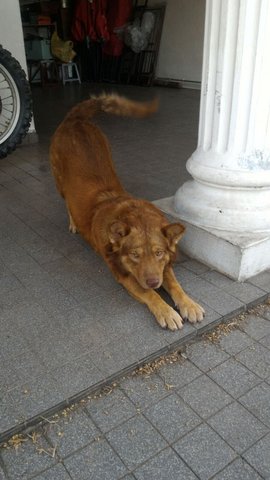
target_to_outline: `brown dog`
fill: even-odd
[[[124,116],[144,117],[157,110],[157,102],[141,103],[131,101],[116,95],[103,95],[85,101],[74,107],[67,115],[54,134],[51,145],[50,154],[52,169],[58,190],[65,200],[70,220],[70,231],[74,232],[78,231],[84,238],[106,261],[117,281],[121,283],[134,298],[147,305],[161,327],[167,327],[171,330],[182,328],[182,318],[186,318],[193,323],[203,319],[204,310],[187,296],[176,280],[171,266],[175,256],[177,243],[185,231],[180,223],[170,224],[158,209],[149,202],[131,197],[123,188],[115,172],[107,139],[98,127],[88,120],[101,111]],[[181,316],[161,298],[155,290],[162,285],[171,296]]]

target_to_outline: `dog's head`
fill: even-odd
[[[184,232],[185,227],[179,223],[169,224],[162,227],[150,224],[143,228],[142,225],[131,226],[124,222],[120,221],[116,221],[110,226],[109,237],[111,254],[114,258],[115,262],[121,270],[124,273],[133,275],[142,288],[146,289],[155,288],[159,288],[163,282],[163,274],[165,266],[174,260],[176,253],[177,244]]]

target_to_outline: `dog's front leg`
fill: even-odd
[[[200,322],[203,318],[204,314],[204,310],[200,305],[195,302],[187,295],[179,284],[177,280],[173,271],[172,267],[168,266],[165,269],[163,279],[163,283],[162,285],[164,288],[170,295],[180,312],[182,317],[189,320],[192,323]]]
[[[142,303],[147,305],[149,309],[154,315],[159,325],[163,328],[167,328],[171,330],[176,330],[182,328],[182,320],[181,316],[160,297],[159,294],[152,289],[143,289],[137,282],[134,278],[130,277],[121,277],[117,279],[128,291],[134,298]]]

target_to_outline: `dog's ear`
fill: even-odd
[[[185,230],[185,228],[182,224],[178,223],[174,223],[166,226],[162,228],[162,232],[164,235],[168,240],[171,246],[175,246],[183,235]]]
[[[124,223],[120,221],[116,221],[118,222],[115,222],[110,226],[109,237],[110,242],[113,244],[117,243],[122,238],[126,236],[130,233],[130,227]]]

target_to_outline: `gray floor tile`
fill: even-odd
[[[0,480],[6,480],[6,478],[4,474],[4,472],[0,466]]]
[[[58,384],[50,374],[45,374],[43,375],[32,379],[22,384],[21,386],[11,390],[10,395],[12,398],[14,407],[22,414],[25,420],[30,417],[30,418],[38,413],[54,406],[62,401],[63,397],[63,392]],[[31,408],[33,410],[31,416]]]
[[[52,375],[58,384],[65,397],[68,398],[90,387],[99,382],[104,378],[102,374],[95,365],[93,365],[91,357],[87,356],[82,357],[76,361],[67,364],[59,368],[52,371]]]
[[[94,442],[65,460],[64,464],[71,476],[75,480],[79,479],[82,480],[117,480],[123,477],[127,470],[126,468],[120,459],[114,452],[106,441],[102,439]]]
[[[242,322],[241,323],[240,328],[250,336],[256,340],[258,340],[270,334],[270,322],[259,316],[249,314],[247,318]]]
[[[167,445],[163,438],[145,418],[141,416],[136,416],[108,433],[107,438],[109,442],[129,469],[133,470],[140,465],[166,447]]]
[[[268,432],[267,428],[256,418],[238,403],[233,403],[225,408],[207,421],[227,443],[233,447],[236,452],[241,453],[247,449]]]
[[[201,278],[197,278],[185,287],[188,294],[196,298],[198,302],[202,301],[212,309],[218,313],[223,316],[233,312],[237,313],[239,311],[244,308],[244,303],[240,301],[236,298],[230,295],[223,290],[216,287],[205,280]]]
[[[187,348],[187,355],[188,359],[194,363],[198,368],[204,372],[206,372],[218,365],[230,357],[226,352],[224,352],[219,348],[215,345],[209,342],[201,342],[195,343],[191,345]]]
[[[34,478],[38,480],[71,480],[70,476],[67,472],[63,465],[59,464],[54,467],[40,474],[35,477]]]
[[[203,373],[192,363],[190,361],[183,358],[183,359],[175,363],[169,364],[162,366],[157,373],[161,376],[165,383],[169,385],[173,390],[181,387],[189,383]]]
[[[263,310],[263,313],[261,315],[265,318],[269,320],[270,320],[270,310],[269,301],[268,304]]]
[[[249,370],[243,365],[237,361],[233,357],[211,370],[208,374],[212,379],[233,397],[237,398],[245,393],[249,390],[256,385],[261,382],[261,379]]]
[[[136,415],[137,411],[134,405],[120,389],[116,388],[110,394],[101,396],[101,397],[89,402],[86,406],[87,410],[94,421],[103,432],[107,432],[135,415]]]
[[[239,283],[237,282],[229,286],[225,286],[224,289],[227,293],[238,299],[247,305],[252,305],[256,300],[261,299],[265,296],[265,291],[254,285],[247,283]]]
[[[238,354],[237,353],[236,359],[246,366],[249,369],[259,377],[264,379],[270,376],[270,350],[257,343],[252,345]]]
[[[266,336],[262,338],[259,340],[262,345],[268,348],[270,348],[270,335],[266,335]]]
[[[265,271],[267,272],[263,272],[255,276],[248,280],[251,283],[257,286],[265,291],[269,293],[270,291],[270,271]]]
[[[269,453],[270,449],[270,433],[260,440],[253,446],[243,454],[244,459],[263,477],[261,478],[267,479],[269,478],[270,466],[270,457]]]
[[[232,401],[231,397],[224,392],[220,387],[205,375],[203,375],[193,381],[184,387],[178,390],[179,394],[183,400],[195,410],[201,417],[205,419],[212,415],[218,411],[223,407],[228,404]]]
[[[173,447],[185,462],[201,480],[207,480],[224,468],[236,457],[236,453],[232,450],[230,446],[221,439],[211,428],[206,425],[201,425],[178,441]]]
[[[198,322],[194,325],[198,335],[200,335],[212,328],[214,327],[215,323],[216,323],[221,319],[221,315],[212,309],[202,301],[199,301],[200,305],[204,308],[205,312],[205,314],[203,320],[204,321]]]
[[[50,467],[54,466],[56,462],[56,459],[52,457],[53,452],[49,444],[41,437],[38,439],[36,444],[29,440],[25,442],[18,448],[16,454],[13,448],[9,449],[3,449],[1,453],[4,464],[6,468],[10,480],[27,480],[36,474],[45,470]],[[39,449],[46,451],[39,453]]]
[[[0,420],[0,431],[3,432],[7,431],[11,426],[15,426],[20,423],[21,419],[21,417],[20,413],[14,406],[12,401],[12,397],[8,394],[4,393],[6,394],[1,394],[0,399],[0,413],[1,411]]]
[[[235,283],[235,281],[224,275],[216,271],[212,270],[210,271],[209,271],[199,276],[219,288],[223,288],[229,286],[230,286]]]
[[[172,394],[145,410],[144,414],[165,438],[170,443],[174,442],[191,430],[201,422],[201,419],[181,400],[177,394]]]
[[[239,400],[243,405],[245,407],[254,415],[266,425],[270,428],[270,385],[265,383],[261,383],[261,384],[255,387],[245,394]]]
[[[84,446],[91,443],[94,439],[100,435],[100,433],[92,421],[87,415],[87,414],[80,409],[79,411],[75,411],[64,416],[54,423],[45,424],[45,432],[47,437],[55,448],[57,452],[62,458],[67,456]]]
[[[241,459],[236,459],[234,462],[227,467],[220,473],[215,476],[213,480],[261,480],[261,476],[258,475],[253,468],[244,461]]]
[[[184,261],[183,267],[187,269],[198,275],[204,274],[205,272],[209,271],[209,267],[197,261],[192,259],[185,262]]]
[[[221,348],[231,355],[234,355],[238,353],[242,350],[249,346],[253,343],[253,339],[240,330],[236,329],[230,332],[229,335],[223,335],[220,339],[220,344]]]
[[[127,395],[131,400],[138,408],[143,409],[155,402],[168,395],[169,393],[162,379],[156,374],[153,374],[149,376],[141,375],[134,375],[129,377],[121,382],[121,387]]]
[[[160,453],[140,467],[135,470],[135,475],[137,480],[168,480],[175,479],[194,480],[197,478],[189,468],[185,464],[176,454],[170,447]]]

